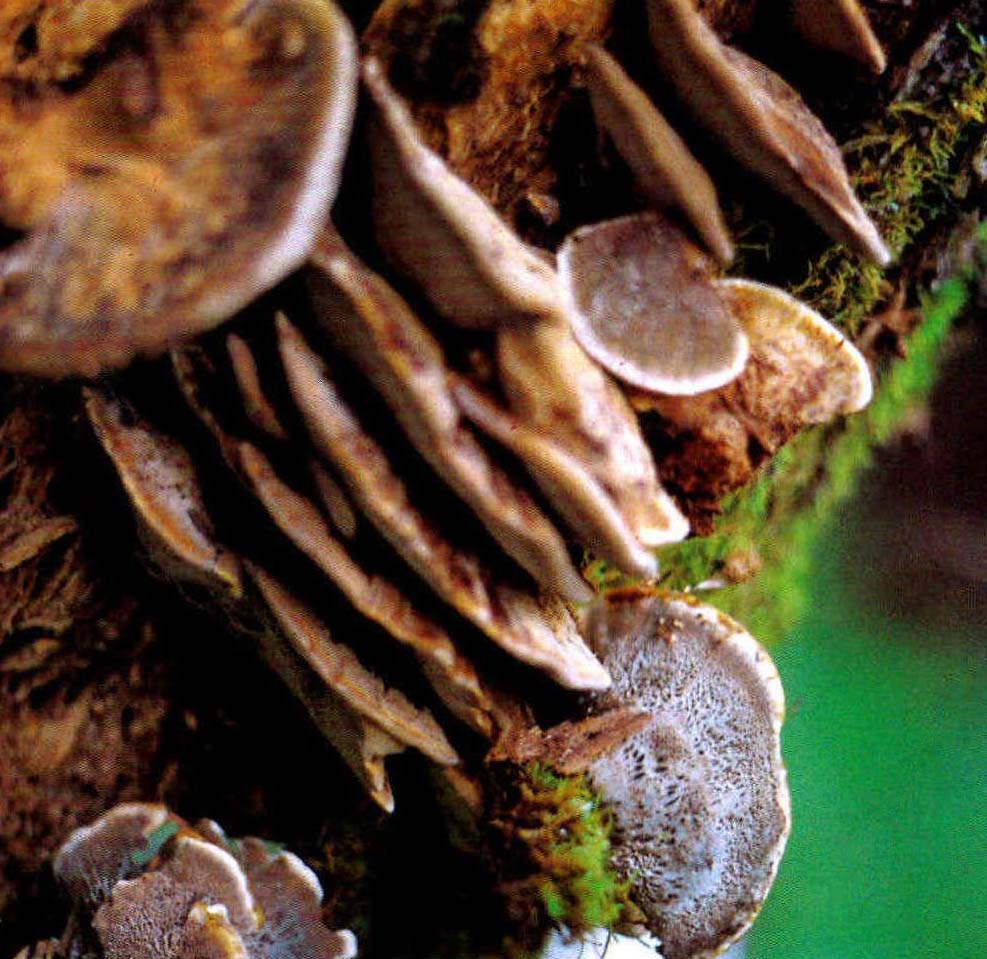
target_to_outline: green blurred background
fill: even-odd
[[[916,410],[911,433],[882,455],[856,500],[842,510],[816,554],[811,605],[795,633],[772,650],[785,683],[789,709],[783,744],[792,787],[794,827],[777,883],[747,942],[746,959],[973,959],[987,956],[987,395],[987,345],[968,336],[952,355],[930,410]]]

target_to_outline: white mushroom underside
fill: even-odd
[[[741,934],[754,917],[772,882],[787,834],[789,818],[787,779],[780,757],[779,734],[784,705],[780,679],[769,657],[748,633],[710,608],[698,608],[686,601],[648,598],[641,601],[640,617],[633,631],[616,631],[603,657],[615,683],[602,702],[630,705],[651,711],[654,721],[615,752],[596,762],[589,772],[591,782],[615,812],[614,864],[634,881],[634,897],[665,944],[664,954],[671,959],[714,953]],[[717,637],[711,644],[709,630]]]

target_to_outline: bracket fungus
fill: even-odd
[[[126,403],[87,387],[85,393],[88,418],[100,443],[112,461],[125,488],[156,561],[165,568],[176,571],[180,579],[216,584],[221,590],[237,597],[242,589],[239,564],[232,554],[216,545],[203,502],[193,461],[185,449],[149,424],[136,418]]]
[[[883,266],[890,264],[891,254],[853,191],[837,144],[793,88],[771,70],[740,51],[723,44],[697,11],[692,0],[647,0],[651,39],[657,54],[657,64],[697,122],[703,125],[731,154],[770,185],[806,209],[829,235]]]
[[[715,956],[743,933],[755,917],[773,881],[790,829],[790,803],[786,772],[780,755],[780,733],[785,701],[778,673],[765,650],[739,624],[712,608],[685,596],[632,589],[603,597],[588,612],[587,637],[611,672],[614,686],[595,700],[595,708],[635,707],[651,713],[651,723],[589,768],[589,780],[614,812],[613,860],[618,870],[632,881],[632,898],[645,914],[649,930],[660,939],[665,959],[692,959]]]
[[[729,264],[734,256],[733,244],[724,221],[712,180],[681,138],[657,109],[645,92],[636,85],[607,51],[598,45],[589,45],[586,54],[586,78],[597,123],[609,136],[634,175],[639,188],[654,209],[680,212],[721,263]]]
[[[309,282],[317,306],[327,320],[323,331],[358,364],[381,394],[412,443],[440,477],[477,512],[504,550],[545,588],[577,601],[589,598],[588,587],[569,559],[563,540],[533,499],[498,466],[462,422],[462,415],[449,391],[446,358],[439,342],[386,281],[367,268],[332,234],[324,235],[311,262],[315,270]],[[296,397],[303,410],[311,408],[316,394],[294,386]],[[288,353],[285,358],[288,374],[300,376],[303,370]],[[316,409],[307,418],[312,424],[319,421]]]
[[[314,873],[296,856],[252,837],[230,842],[216,824],[205,820],[194,829],[162,807],[146,803],[116,806],[91,825],[75,831],[58,852],[54,866],[56,876],[72,898],[73,914],[65,933],[51,954],[62,959],[96,952],[105,959],[143,959],[149,955],[165,959],[355,959],[356,939],[349,930],[329,930],[321,916],[322,887]]]
[[[876,74],[882,73],[886,66],[886,56],[858,0],[793,0],[791,7],[791,18],[793,26],[810,42],[848,57],[868,67]]]
[[[218,324],[301,265],[336,194],[355,104],[356,44],[351,27],[334,5],[318,0],[266,0],[246,6],[238,0],[116,4],[87,0],[62,13],[65,24],[36,4],[15,19],[24,32],[33,29],[40,46],[15,65],[13,78],[0,88],[0,144],[5,174],[0,187],[0,221],[22,237],[0,253],[0,368],[53,376],[97,373]],[[71,36],[90,40],[85,50],[64,42]],[[73,34],[72,24],[93,27]]]
[[[322,225],[300,282],[216,332],[171,353],[172,368],[145,390],[131,380],[123,389],[134,410],[125,419],[111,401],[89,398],[89,416],[138,513],[158,529],[171,576],[208,585],[226,617],[254,638],[379,805],[392,808],[384,758],[408,747],[446,767],[466,760],[460,724],[499,749],[506,733],[535,744],[538,714],[503,691],[546,681],[589,695],[607,690],[611,676],[583,639],[569,605],[592,596],[573,548],[582,547],[631,575],[648,579],[658,572],[653,548],[686,536],[688,521],[660,482],[656,461],[631,404],[659,410],[669,424],[732,390],[770,391],[776,359],[826,337],[778,292],[714,279],[715,265],[664,215],[680,217],[724,261],[731,250],[710,180],[673,131],[659,123],[663,149],[651,142],[654,108],[602,48],[579,52],[600,124],[625,156],[650,204],[663,208],[586,226],[566,239],[557,257],[528,247],[479,192],[424,142],[410,104],[389,85],[386,61],[368,57],[362,79],[369,95],[373,231],[366,264],[328,223]],[[867,399],[833,356],[838,344],[831,337],[815,383],[831,383],[800,414],[798,426],[844,412]],[[145,424],[142,410],[167,409],[178,396],[212,438],[217,458],[193,441],[180,414],[161,415],[162,429]],[[563,723],[546,742],[576,741]],[[144,461],[123,446],[145,443]],[[382,258],[400,275],[377,272]]]
[[[654,460],[624,395],[600,367],[580,348],[567,325],[544,322],[499,331],[497,342],[497,367],[508,405],[523,422],[553,438],[576,456],[621,514],[634,537],[643,547],[655,547],[683,539],[688,533],[688,523],[660,484]],[[649,579],[657,567],[628,570]]]
[[[442,159],[424,144],[405,105],[391,88],[378,61],[370,57],[363,62],[363,80],[375,103],[377,122],[372,139],[375,178],[374,215],[378,241],[394,264],[420,284],[439,312],[453,323],[482,328],[552,316],[559,311],[559,291],[553,271],[532,251],[526,248],[482,197],[446,167]]]
[[[839,330],[806,305],[777,288],[741,279],[721,279],[713,282],[743,328],[750,343],[750,359],[741,374],[724,388],[695,396],[660,396],[638,393],[631,400],[640,411],[654,410],[662,421],[654,428],[671,442],[672,451],[662,458],[662,469],[667,483],[678,495],[694,527],[701,533],[707,532],[721,496],[748,483],[757,467],[807,426],[824,423],[867,407],[873,392],[872,378],[866,359]]]

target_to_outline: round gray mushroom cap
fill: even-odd
[[[790,806],[786,772],[781,760],[780,733],[785,701],[778,673],[766,651],[736,621],[689,597],[639,590],[615,592],[597,602],[588,613],[588,638],[614,679],[611,690],[595,699],[596,707],[633,706],[652,712],[651,723],[589,769],[589,779],[614,812],[613,861],[618,872],[633,879],[632,897],[646,915],[650,931],[662,941],[665,959],[717,956],[749,927],[771,887],[790,829]]]
[[[558,253],[559,273],[567,297],[568,315],[575,337],[588,354],[620,380],[642,391],[671,395],[692,395],[726,385],[741,373],[748,358],[748,339],[713,281],[714,267],[710,259],[667,219],[657,212],[646,212],[596,223],[576,230],[566,238]]]

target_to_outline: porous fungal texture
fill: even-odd
[[[632,879],[634,900],[643,912],[667,959],[715,955],[746,931],[771,887],[790,827],[788,780],[780,755],[780,731],[785,703],[779,675],[765,650],[738,624],[712,608],[685,597],[631,590],[609,594],[589,610],[588,637],[613,675],[613,688],[596,699],[600,707],[631,706],[650,712],[652,722],[589,768],[589,781],[613,811],[612,860],[619,873]]]
[[[193,829],[159,805],[133,804],[117,806],[91,825],[75,831],[55,856],[55,875],[71,897],[74,915],[61,942],[39,944],[34,955],[72,958],[96,951],[104,959],[307,959],[354,959],[357,941],[348,930],[333,931],[323,924],[320,909],[322,890],[315,874],[295,856],[258,839],[228,840],[216,824],[206,821]]]

